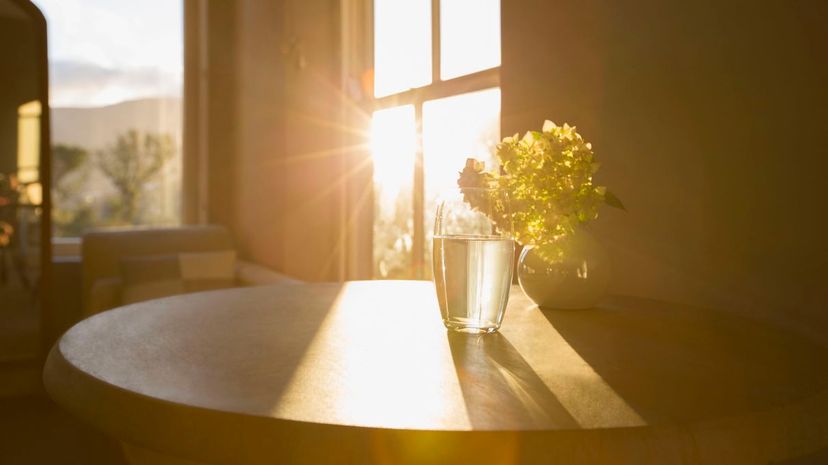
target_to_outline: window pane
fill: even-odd
[[[78,236],[92,226],[175,224],[180,221],[181,141],[181,96],[183,69],[183,28],[182,1],[159,0],[127,1],[96,0],[78,1],[55,0],[34,0],[47,17],[49,40],[50,94],[53,153],[53,218],[55,236]]]
[[[379,97],[422,86],[431,83],[432,68],[431,63],[431,0],[374,0],[374,95]]]
[[[374,112],[372,121],[371,140],[374,171],[374,193],[375,197],[374,220],[374,275],[380,278],[410,278],[412,267],[413,223],[412,191],[414,163],[416,150],[416,136],[414,108],[411,104]]]
[[[426,263],[430,260],[434,216],[436,212],[436,200],[441,190],[455,187],[459,172],[463,169],[467,158],[475,158],[485,162],[488,170],[495,166],[494,148],[499,140],[500,110],[500,89],[496,88],[425,102],[423,109],[423,144],[425,191],[425,201]],[[426,273],[430,278],[431,268],[426,266]]]
[[[441,0],[440,18],[441,58],[440,78],[445,80],[483,70],[499,66],[501,61],[500,16],[500,0]]]

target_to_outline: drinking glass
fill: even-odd
[[[459,188],[444,192],[439,199],[435,221],[433,241],[433,273],[438,300],[444,324],[448,329],[473,333],[489,333],[497,331],[501,324],[508,299],[512,279],[515,245],[511,235],[512,230],[508,199],[501,190],[486,188]]]

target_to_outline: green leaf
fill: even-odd
[[[605,203],[609,206],[620,209],[626,211],[627,210],[619,198],[615,194],[608,190],[605,191],[604,197]]]

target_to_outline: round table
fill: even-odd
[[[795,333],[733,314],[629,297],[610,297],[599,308],[574,311],[539,310],[514,286],[501,332],[490,335],[450,334],[442,325],[432,283],[412,281],[369,281],[332,284],[288,285],[233,289],[179,296],[126,306],[94,316],[69,329],[50,353],[43,376],[49,393],[65,409],[125,443],[132,460],[162,463],[420,464],[443,463],[502,464],[579,463],[646,464],[742,463],[759,464],[810,454],[828,445],[828,349]]]

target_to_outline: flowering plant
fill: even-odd
[[[559,126],[550,121],[545,121],[541,131],[529,131],[520,139],[517,134],[505,138],[497,145],[496,155],[501,167],[498,173],[485,171],[484,163],[474,159],[468,159],[464,168],[459,174],[458,184],[461,189],[475,187],[495,187],[507,192],[511,203],[510,214],[495,214],[495,224],[505,225],[511,220],[511,229],[514,240],[524,245],[538,246],[551,245],[573,232],[576,227],[597,217],[598,207],[602,204],[624,209],[620,200],[605,187],[593,184],[593,177],[600,165],[595,159],[591,144],[585,141],[575,128],[566,124]],[[472,206],[482,209],[483,203],[492,201],[467,191],[465,198]]]

